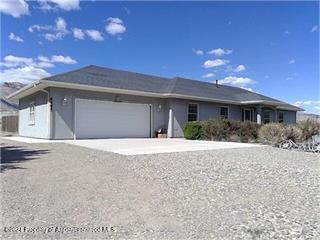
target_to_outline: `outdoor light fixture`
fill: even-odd
[[[65,96],[62,101],[62,105],[64,106],[67,105],[68,101],[67,96]]]
[[[121,102],[121,100],[120,96],[116,95],[114,99],[114,102]]]
[[[159,113],[162,109],[162,105],[160,104],[158,104],[158,109],[157,109]]]

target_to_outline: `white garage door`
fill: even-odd
[[[150,105],[146,104],[123,103],[119,103],[108,101],[102,101],[82,99],[76,99],[75,104],[75,130],[76,138],[135,138],[150,137]]]

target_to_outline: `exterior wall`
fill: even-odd
[[[49,132],[50,127],[49,122],[50,120],[48,116],[47,93],[43,92],[39,92],[19,100],[19,135],[21,136],[50,139]],[[31,102],[35,102],[35,123],[32,125],[29,124],[29,105]]]
[[[241,120],[242,116],[242,106],[188,100],[176,99],[165,99],[128,95],[69,89],[57,88],[49,88],[50,96],[53,102],[52,107],[51,118],[48,111],[50,111],[47,102],[47,94],[44,92],[39,92],[19,100],[19,134],[23,136],[40,138],[65,139],[74,139],[74,107],[75,98],[93,99],[110,101],[114,101],[117,96],[122,102],[143,103],[152,105],[152,133],[160,128],[168,129],[169,119],[169,109],[172,109],[172,124],[173,132],[172,137],[183,137],[183,125],[188,121],[188,103],[196,103],[199,105],[198,112],[198,120],[204,120],[212,118],[216,118],[220,116],[220,107],[225,106],[229,108],[229,119],[236,120]],[[296,111],[278,110],[271,109],[271,121],[277,121],[277,116],[280,111],[284,113],[284,123],[296,123]],[[35,101],[35,125],[29,125],[29,103]],[[67,100],[66,104],[62,104],[65,97]],[[256,111],[254,111],[254,119],[256,122]],[[263,111],[269,108],[262,108],[262,117]],[[159,103],[163,107],[159,110]],[[50,134],[50,125],[51,127],[51,137]]]
[[[164,128],[167,129],[168,112],[167,105],[167,100],[163,99],[130,95],[126,95],[109,93],[88,91],[68,89],[58,88],[50,88],[50,95],[53,101],[52,126],[52,139],[73,139],[74,137],[73,128],[74,130],[74,113],[75,105],[74,107],[75,98],[93,99],[110,101],[114,101],[117,95],[122,102],[143,103],[152,105],[152,132],[153,132],[160,128]],[[62,104],[63,100],[66,96],[67,102],[65,105]],[[162,107],[160,111],[158,106],[160,103]]]
[[[241,107],[236,105],[231,105],[225,104],[196,101],[189,100],[173,99],[168,100],[168,107],[172,109],[173,115],[173,137],[184,137],[183,130],[182,131],[183,126],[188,120],[188,103],[197,103],[199,107],[198,108],[198,120],[206,120],[212,118],[216,118],[220,116],[220,107],[225,106],[229,108],[229,119],[236,120],[241,120]]]
[[[295,111],[279,110],[277,111],[279,112],[283,112],[284,114],[284,123],[288,124],[295,123],[296,123],[296,113]]]
[[[214,103],[197,101],[177,99],[170,99],[168,102],[168,108],[171,108],[173,113],[173,137],[184,137],[183,130],[182,131],[183,126],[188,120],[188,103],[197,103],[199,107],[198,108],[198,120],[206,120],[212,118],[216,118],[220,117],[220,107],[229,107],[229,120],[242,120],[242,108],[249,108],[253,109],[253,121],[257,122],[257,112],[254,106],[246,106],[230,105],[221,103]],[[288,124],[296,122],[296,113],[295,111],[276,110],[272,108],[264,107],[262,110],[262,118],[264,111],[270,111],[271,115],[271,122],[278,122],[277,116],[279,111],[284,112],[284,123]]]
[[[284,119],[283,123],[288,124],[296,123],[296,111],[282,110],[277,110],[272,108],[268,108],[266,107],[262,109],[262,123],[263,121],[263,115],[264,111],[270,111],[271,115],[271,122],[278,122],[278,118],[279,112],[283,112],[284,117],[283,121]]]

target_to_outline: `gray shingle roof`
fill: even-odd
[[[131,90],[147,92],[165,94],[176,94],[202,98],[208,98],[239,102],[246,101],[269,101],[277,103],[280,105],[294,107],[293,106],[278,100],[240,88],[218,84],[218,88],[215,84],[206,82],[187,79],[178,77],[176,78],[166,78],[120,70],[118,70],[90,65],[86,67],[73,71],[52,76],[44,79],[45,80],[59,82],[90,85],[94,86],[112,88],[127,90]]]
[[[166,78],[131,72],[90,65],[91,66],[86,67],[73,71],[52,76],[44,79],[57,82],[65,82],[69,83],[90,85],[100,87],[116,88],[119,89],[140,91],[156,93],[165,93],[168,85],[170,84],[170,80]]]

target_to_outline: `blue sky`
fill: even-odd
[[[0,2],[1,20],[1,81],[19,81],[28,82],[46,76],[82,67],[91,64],[169,77],[179,76],[204,81],[214,81],[218,79],[222,83],[245,88],[301,106],[309,112],[320,113],[319,86],[319,2],[142,2],[113,2],[66,0],[48,0],[28,2],[13,0],[5,0]]]

